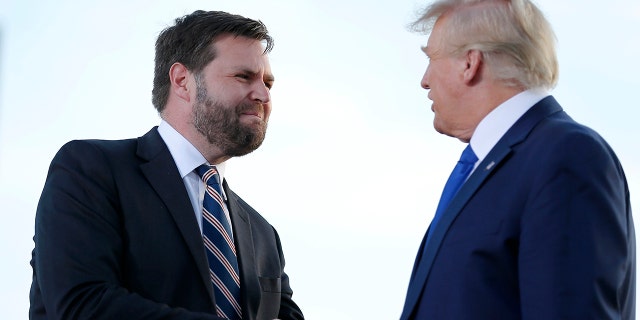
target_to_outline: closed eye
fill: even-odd
[[[270,91],[273,86],[275,80],[274,76],[270,73],[268,73],[263,76],[263,80],[266,88],[268,88]]]
[[[250,77],[250,75],[246,74],[236,74],[235,77],[243,80],[248,80]]]

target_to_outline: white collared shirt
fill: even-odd
[[[524,114],[534,105],[549,95],[549,93],[540,89],[535,90],[526,90],[512,97],[497,107],[484,117],[478,125],[475,130],[470,141],[471,146],[478,159],[475,165],[474,170],[483,160],[502,137],[518,120]]]
[[[202,215],[205,187],[204,183],[199,176],[194,170],[202,164],[209,164],[204,157],[191,143],[166,122],[162,120],[158,128],[158,131],[168,148],[175,162],[187,191],[201,232],[202,232]],[[216,165],[219,175],[221,185],[224,179],[224,175],[226,164],[224,162]],[[226,195],[223,189],[222,194],[226,202]],[[230,218],[226,212],[229,224],[231,225]]]

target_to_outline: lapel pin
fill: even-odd
[[[486,166],[485,170],[489,170],[495,165],[495,161],[492,161],[491,163]]]

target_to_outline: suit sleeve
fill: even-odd
[[[296,303],[292,299],[293,292],[290,286],[289,281],[288,275],[284,271],[285,261],[280,239],[277,233],[274,228],[274,232],[276,239],[282,267],[281,274],[281,297],[280,308],[278,316],[278,319],[285,320],[303,320],[304,318],[302,312]]]
[[[229,198],[230,210],[232,214],[232,221],[235,216],[234,229],[238,236],[236,240],[243,282],[242,289],[247,298],[245,307],[250,314],[256,314],[258,319],[304,320],[303,314],[292,298],[293,292],[290,286],[289,278],[285,271],[285,260],[280,238],[274,227],[260,214],[230,189],[225,181],[225,189]]]
[[[619,319],[622,308],[622,319],[633,319],[635,301],[627,301],[634,298],[635,266],[635,240],[629,200],[629,192],[621,166],[610,148],[600,139],[585,134],[570,136],[565,141],[550,143],[551,147],[548,155],[550,165],[540,169],[533,181],[522,181],[518,183],[532,183],[534,192],[530,196],[521,222],[520,255],[518,260],[523,319]],[[540,159],[545,164],[548,159]]]
[[[220,319],[210,314],[192,312],[152,301],[126,289],[122,284],[122,271],[121,266],[125,241],[116,187],[113,180],[109,162],[99,149],[90,143],[76,141],[65,145],[53,159],[37,209],[35,228],[35,249],[32,263],[34,267],[34,281],[32,287],[32,310],[35,302],[39,312],[46,312],[46,319]]]

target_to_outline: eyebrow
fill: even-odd
[[[434,49],[434,46],[430,47],[427,45],[421,47],[421,49],[426,55],[430,60],[443,58],[444,57],[448,56],[448,54],[442,50],[440,49]]]
[[[260,73],[259,72],[243,67],[238,67],[235,72],[239,72],[248,74],[255,77],[256,76]],[[275,81],[275,77],[271,74],[267,74],[265,73],[263,77],[264,79],[264,81],[271,81],[271,82]]]
[[[265,74],[264,77],[265,78],[264,81],[273,82],[275,81],[275,77],[271,74]]]

